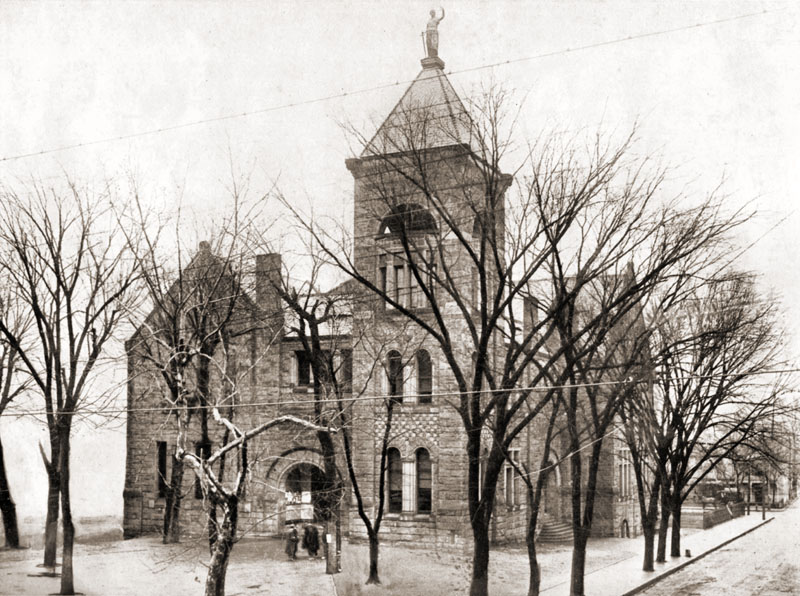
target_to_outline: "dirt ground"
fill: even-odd
[[[343,543],[342,573],[332,577],[326,575],[323,559],[310,560],[302,549],[296,562],[287,562],[281,539],[253,539],[241,541],[234,548],[227,576],[227,596],[265,594],[280,596],[333,596],[333,580],[339,596],[401,595],[406,596],[433,596],[467,593],[470,574],[470,559],[459,553],[429,551],[382,545],[380,561],[381,586],[364,586],[368,569],[368,551],[365,543]],[[176,545],[162,545],[158,537],[146,537],[127,541],[115,541],[77,545],[75,556],[76,589],[88,596],[142,596],[168,594],[178,596],[198,596],[203,593],[208,552],[203,540]],[[42,559],[42,550],[0,551],[0,595],[43,595],[58,592],[58,578],[32,577],[42,571],[36,566]],[[490,569],[490,587],[492,595],[505,596],[523,594],[527,591],[529,568],[525,548],[507,548],[492,549]],[[627,558],[641,556],[639,540],[604,538],[590,541],[587,565],[588,573]],[[568,580],[571,556],[571,545],[540,545],[539,558],[542,569],[542,589],[558,586]]]
[[[208,555],[207,547],[200,541],[175,545],[162,545],[157,536],[126,541],[76,545],[74,564],[76,590],[88,596],[198,596],[203,593]],[[282,541],[274,539],[244,540],[234,547],[227,575],[227,595],[271,594],[283,596],[332,596],[333,588],[330,576],[326,575],[323,559],[310,560],[302,550],[294,563],[286,560]],[[0,595],[44,595],[58,592],[59,579],[34,576],[44,571],[36,566],[42,559],[42,550],[0,551]]]
[[[339,596],[369,596],[373,595],[434,596],[468,593],[471,565],[468,557],[451,553],[385,546],[381,546],[379,570],[382,586],[364,585],[368,574],[368,550],[366,544],[345,545],[342,560],[343,572],[334,578]],[[514,596],[527,593],[529,578],[529,567],[526,548],[494,547],[490,556],[490,589],[493,596]],[[640,541],[611,538],[590,540],[587,558],[587,573],[628,558],[641,556]],[[571,544],[560,545],[542,545],[538,547],[538,558],[542,569],[541,574],[543,590],[568,582],[572,552]]]

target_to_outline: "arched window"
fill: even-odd
[[[428,450],[421,448],[416,451],[417,501],[417,511],[420,513],[430,513],[432,509],[432,472],[430,456]]]
[[[387,371],[388,393],[395,402],[402,403],[403,393],[403,364],[401,354],[393,349],[387,356]]]
[[[409,204],[401,204],[391,209],[390,213],[383,218],[380,225],[378,235],[383,236],[417,233],[433,233],[437,230],[435,219],[427,209],[418,204],[411,203]]]
[[[432,402],[433,382],[433,377],[432,364],[430,355],[425,349],[417,351],[416,355],[417,373],[417,392],[419,395],[419,403],[424,404],[428,404]]]
[[[402,511],[402,463],[400,453],[396,448],[390,448],[387,453],[387,472],[388,476],[387,480],[388,490],[388,511],[391,513],[398,513]]]

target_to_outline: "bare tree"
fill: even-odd
[[[751,277],[742,273],[722,273],[692,284],[691,295],[674,315],[659,318],[652,348],[653,362],[659,373],[655,378],[656,395],[650,411],[639,415],[640,424],[660,436],[658,450],[651,450],[650,456],[666,478],[661,487],[662,516],[659,531],[657,560],[665,560],[668,519],[672,517],[671,556],[680,556],[680,534],[681,506],[689,494],[713,469],[756,431],[764,418],[771,416],[780,405],[777,396],[781,386],[767,374],[780,363],[781,336],[775,321],[773,302],[760,296]]]
[[[210,238],[199,243],[199,250],[190,256],[183,239],[187,233],[179,212],[174,221],[174,230],[161,223],[163,215],[148,213],[137,193],[136,201],[137,213],[125,222],[144,239],[134,254],[147,293],[146,312],[138,314],[138,328],[127,344],[129,357],[142,362],[157,379],[155,386],[162,390],[163,403],[174,418],[178,436],[185,436],[195,420],[199,421],[199,449],[205,457],[210,457],[209,415],[215,402],[211,399],[211,379],[214,358],[220,348],[269,325],[275,314],[262,311],[249,296],[245,272],[250,263],[246,240],[259,202],[246,201],[249,179],[233,176],[231,213],[216,224]],[[180,537],[180,518],[186,459],[178,456],[177,450],[173,455],[170,477],[163,479],[166,496],[163,525],[163,543],[179,542]],[[210,549],[214,545],[218,528],[214,501],[208,512],[208,537]],[[222,478],[225,465],[223,456],[219,461],[218,476]],[[223,443],[230,439],[230,428],[224,425]],[[233,424],[233,410],[227,410],[226,420]]]
[[[527,498],[527,514],[528,518],[525,539],[529,562],[529,581],[528,596],[539,596],[541,585],[541,569],[538,562],[536,547],[538,520],[542,503],[543,491],[549,475],[553,473],[553,468],[560,462],[554,462],[551,457],[553,442],[558,440],[560,430],[557,424],[559,409],[563,400],[563,395],[559,394],[550,405],[550,412],[544,423],[544,438],[542,443],[539,469],[535,471],[529,470],[525,464],[515,460],[507,453],[507,461],[515,470],[526,486]]]
[[[663,172],[648,173],[648,160],[631,156],[632,136],[617,144],[599,138],[585,154],[555,138],[532,145],[522,153],[522,167],[512,176],[502,173],[500,162],[512,150],[503,92],[491,92],[472,104],[470,115],[456,97],[441,104],[399,105],[372,140],[354,133],[365,149],[361,157],[347,162],[356,180],[355,237],[331,231],[328,223],[309,221],[293,206],[285,203],[305,225],[332,261],[375,298],[373,311],[391,313],[380,321],[391,326],[398,317],[412,321],[424,336],[434,341],[453,379],[454,399],[449,400],[466,436],[467,501],[473,537],[472,595],[477,596],[488,592],[489,529],[496,499],[496,484],[512,443],[558,394],[549,383],[560,384],[586,374],[574,368],[604,343],[609,329],[621,323],[641,299],[671,273],[676,263],[702,246],[716,242],[735,222],[720,216],[718,202],[709,199],[696,208],[681,209],[679,199],[659,200]],[[636,270],[577,324],[569,320],[579,297],[601,287],[601,279],[620,279],[631,262]],[[596,430],[610,424],[618,407],[611,408]],[[577,529],[588,537],[591,512]],[[484,444],[488,449],[485,468],[480,470]],[[583,564],[577,564],[575,573],[582,576]],[[537,314],[526,319],[525,309]]]
[[[326,571],[330,574],[338,572],[338,553],[341,541],[340,530],[341,504],[344,491],[336,463],[336,449],[333,435],[328,428],[337,415],[333,403],[335,398],[341,398],[344,387],[338,370],[337,361],[342,352],[337,339],[337,320],[343,314],[336,304],[342,299],[335,294],[320,295],[315,292],[316,268],[313,269],[309,283],[299,290],[291,286],[288,281],[275,289],[279,294],[293,316],[293,323],[289,328],[299,339],[308,360],[313,378],[314,422],[321,427],[316,433],[323,459],[325,481],[323,489],[324,499],[322,514],[326,527],[325,534],[337,536],[337,544],[331,546],[326,540],[324,546],[327,564]],[[321,329],[329,331],[324,339]]]
[[[11,402],[27,390],[31,378],[20,371],[17,350],[6,341],[4,336],[0,336],[0,417],[4,413]],[[2,513],[6,548],[20,548],[16,508],[8,482],[2,442],[0,442],[0,509]],[[19,302],[7,288],[4,296],[0,297],[0,320],[4,321],[20,341],[25,342],[25,336],[30,330],[31,320],[20,306]]]
[[[192,467],[200,480],[203,491],[214,507],[219,507],[222,511],[222,520],[215,520],[216,526],[215,539],[211,547],[211,558],[205,586],[205,596],[224,596],[227,567],[232,549],[238,538],[238,506],[244,492],[249,469],[248,450],[248,442],[262,433],[276,426],[293,424],[302,428],[318,432],[322,431],[332,433],[332,429],[317,425],[297,417],[286,415],[268,421],[245,432],[220,415],[218,408],[213,408],[212,412],[214,420],[225,427],[230,433],[231,439],[207,458],[186,451],[185,435],[179,435],[176,458],[187,461]],[[213,465],[231,451],[235,451],[237,466],[235,480],[226,484],[219,479],[214,472]]]
[[[414,343],[404,347],[400,355],[400,366],[396,367],[387,358],[395,333],[382,333],[381,329],[372,325],[356,325],[353,320],[354,311],[363,306],[364,295],[350,282],[346,282],[325,293],[317,287],[326,265],[324,260],[319,258],[312,243],[306,247],[306,256],[311,258],[310,271],[303,272],[304,281],[294,285],[287,276],[277,289],[291,314],[290,330],[300,341],[313,374],[314,419],[317,424],[329,424],[334,419],[341,442],[341,451],[359,517],[364,525],[369,543],[369,568],[367,584],[379,584],[379,535],[387,504],[386,474],[390,444],[393,439],[393,415],[400,398],[389,393],[374,400],[374,418],[364,419],[353,405],[360,400],[369,400],[368,390],[375,375],[382,374],[389,378],[411,368],[406,366],[416,352]],[[339,519],[343,488],[336,474],[336,457],[336,449],[327,431],[317,431],[325,464],[326,489],[334,498],[336,518]],[[374,449],[379,460],[376,496],[371,519],[365,493],[373,476],[372,470],[360,470],[356,461],[358,452]],[[356,380],[353,374],[353,352],[365,353],[370,364]],[[335,559],[328,550],[328,573],[335,572]],[[357,427],[367,424],[371,432],[357,432]],[[401,386],[403,378],[388,382],[392,387]]]
[[[138,298],[135,289],[137,266],[132,261],[110,214],[110,202],[116,199],[108,188],[94,192],[69,182],[66,191],[33,184],[19,193],[13,189],[3,190],[0,240],[8,247],[0,265],[13,286],[13,292],[31,313],[35,332],[26,344],[6,319],[0,320],[0,331],[44,401],[50,441],[50,458],[45,457],[49,479],[48,517],[45,564],[55,564],[55,523],[60,495],[63,535],[63,567],[60,594],[74,594],[72,555],[74,536],[70,499],[70,436],[75,417],[85,405],[99,407],[104,394],[90,392],[90,381],[124,316]]]

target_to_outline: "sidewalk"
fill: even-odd
[[[644,544],[643,537],[633,540],[612,539],[590,542],[587,551],[587,566],[585,578],[585,592],[594,596],[618,596],[636,593],[642,586],[671,573],[724,543],[763,524],[760,511],[730,520],[707,530],[682,530],[681,543],[682,555],[689,548],[693,557],[667,558],[666,563],[655,563],[655,572],[645,572],[641,570]],[[569,569],[566,574],[558,573],[556,583],[547,583],[556,579],[543,570],[555,563],[552,559],[561,553],[546,553],[541,556],[543,571],[543,588],[540,593],[547,596],[569,595]],[[610,558],[611,562],[601,566],[592,566],[590,562]],[[769,511],[766,516],[767,521],[780,515],[781,511]]]

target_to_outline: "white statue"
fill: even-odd
[[[435,9],[430,11],[430,19],[427,24],[425,35],[427,52],[427,56],[433,58],[438,57],[438,40],[439,42],[438,27],[439,23],[445,18],[445,12],[443,8],[441,8],[441,16],[437,18]]]

